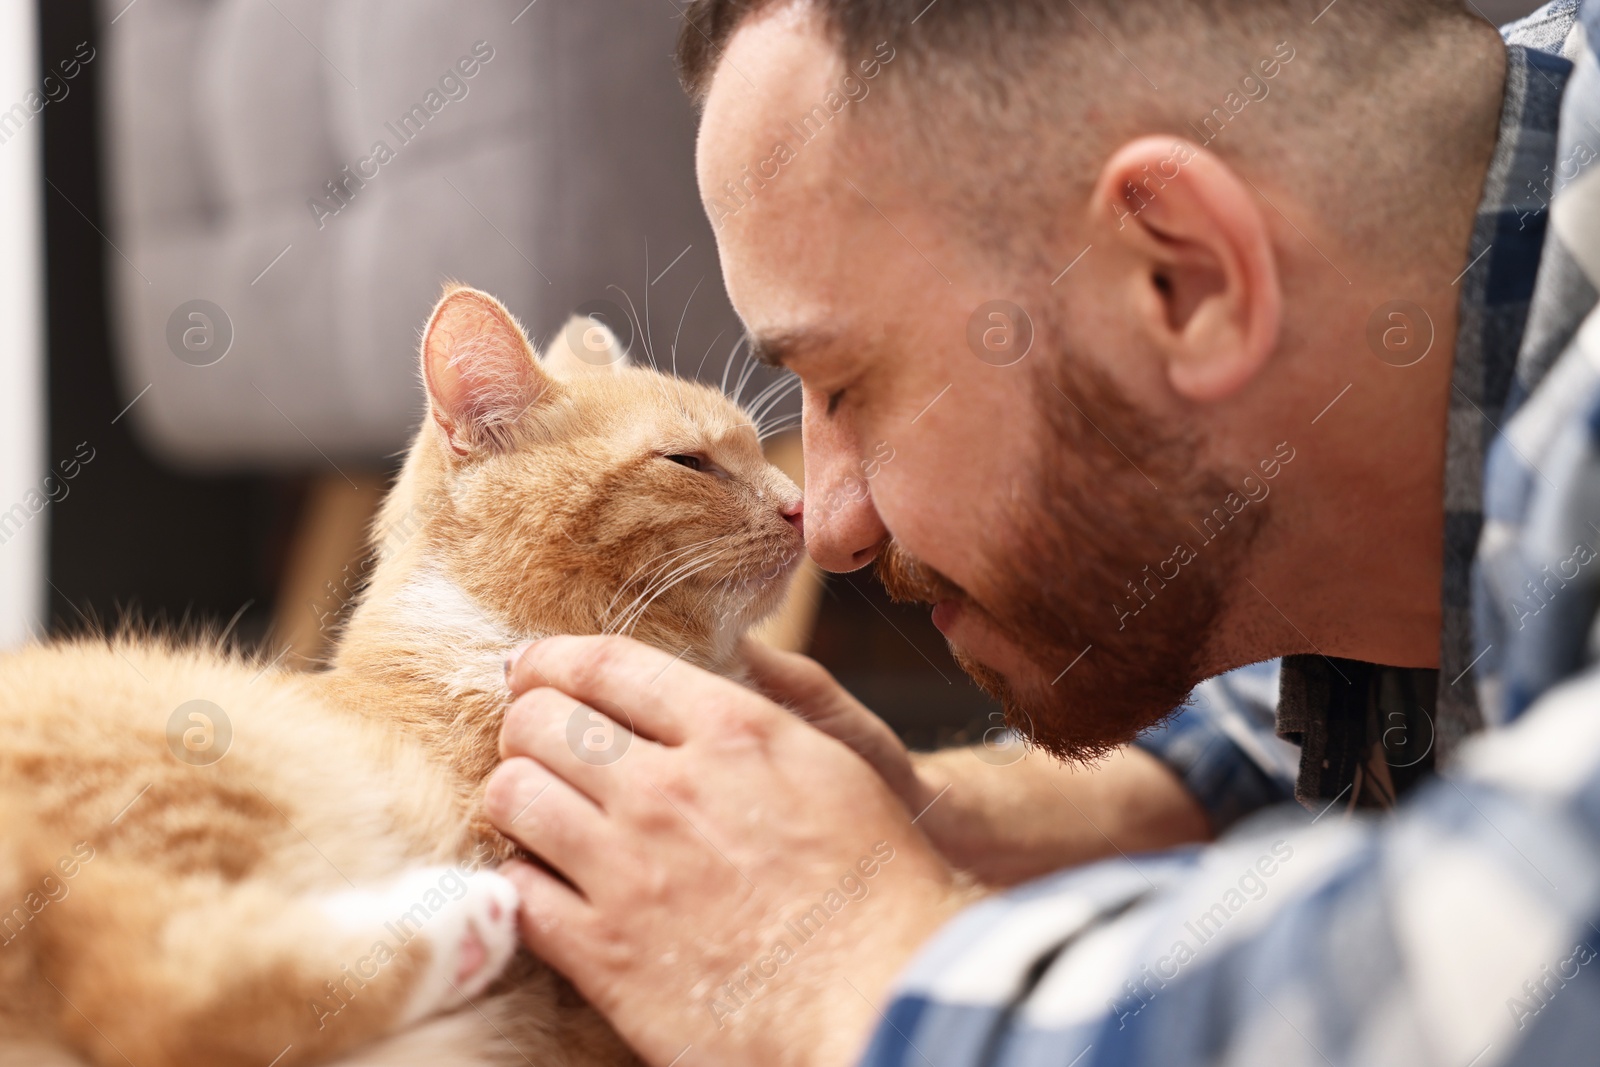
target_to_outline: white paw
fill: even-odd
[[[464,1000],[483,992],[503,971],[517,949],[518,898],[514,886],[502,876],[486,870],[467,875],[452,867],[417,868],[383,890],[352,890],[329,898],[325,907],[342,926],[381,930],[384,942],[397,947],[420,938],[425,944],[427,959],[417,978],[401,1021],[402,1025],[464,1005]]]
[[[519,903],[516,890],[508,880],[493,872],[481,871],[466,877],[466,891],[457,899],[449,899],[421,930],[429,942],[430,958],[417,983],[406,1015],[408,1020],[422,1018],[439,1011],[463,1006],[463,997],[470,998],[484,991],[502,973],[518,946],[517,921]]]

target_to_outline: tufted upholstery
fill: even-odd
[[[597,298],[649,312],[656,351],[664,362],[691,290],[700,285],[683,323],[678,362],[691,370],[714,343],[705,374],[717,375],[739,329],[723,294],[713,239],[693,186],[693,113],[676,86],[669,56],[679,23],[675,7],[657,0],[215,0],[103,0],[105,84],[107,186],[120,386],[130,412],[140,437],[163,458],[188,467],[288,467],[379,461],[403,446],[422,409],[414,356],[418,329],[445,279],[457,278],[502,295],[539,341],[550,338],[574,307]],[[167,336],[174,310],[197,299],[224,310],[234,338],[221,362],[177,358]],[[365,183],[345,182],[347,206],[328,193],[347,165]]]

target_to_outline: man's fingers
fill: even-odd
[[[768,697],[783,704],[820,731],[843,743],[872,765],[889,787],[909,805],[920,802],[922,791],[904,744],[884,721],[845,690],[826,669],[806,656],[774,650],[746,637],[740,651],[754,684]]]
[[[837,692],[837,684],[825,668],[808,657],[775,649],[759,641],[746,637],[741,639],[739,651],[754,687],[770,698],[788,706],[803,718],[810,718],[819,711],[833,711],[831,707],[823,709],[813,707],[819,703],[830,703]]]
[[[513,861],[499,867],[498,873],[510,880],[517,890],[520,902],[519,924],[523,943],[531,952],[564,973],[571,973],[562,961],[572,959],[580,944],[580,932],[588,927],[591,911],[586,901],[570,887],[549,873],[525,862]]]
[[[537,642],[522,643],[508,653],[504,666],[506,683],[514,698],[533,688],[549,686],[548,682],[527,659],[527,654]]]
[[[558,690],[549,688],[535,688],[524,693],[508,708],[501,728],[499,753],[502,760],[518,756],[533,757],[603,808],[619,783],[615,765],[646,747],[656,748],[655,743],[635,736],[628,718],[620,721]]]
[[[596,804],[535,760],[519,757],[503,762],[486,783],[485,808],[490,820],[503,833],[558,870],[583,892],[588,878],[604,870],[610,828]]]
[[[840,685],[828,671],[809,657],[773,649],[745,637],[740,650],[753,682],[764,695],[784,705],[796,715],[865,755],[864,745],[881,743],[891,732],[881,720]]]
[[[514,693],[538,686],[550,686],[570,695],[620,722],[631,722],[635,733],[669,745],[682,744],[696,722],[695,712],[743,689],[685,662],[681,658],[630,639],[613,636],[557,636],[536,642],[512,657],[508,680]]]

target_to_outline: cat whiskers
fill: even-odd
[[[708,358],[711,351],[715,348],[717,343],[726,331],[722,330],[712,340],[708,346],[696,371],[695,377],[697,381],[704,370],[705,363]]]
[[[640,339],[645,356],[653,370],[660,370],[659,363],[652,344],[649,315],[649,284],[645,290],[645,312],[642,319],[630,294],[613,282],[606,288],[616,290],[628,304],[627,314],[636,334]],[[672,406],[686,418],[690,418],[690,414],[683,404],[682,399],[670,386],[671,378],[663,374],[662,379],[655,383],[655,387],[663,402]],[[671,352],[673,373],[671,377],[676,378],[676,350],[679,336],[675,334]],[[687,302],[679,326],[679,335],[689,307]],[[704,278],[694,286],[696,292]],[[693,300],[694,292],[691,292],[689,300]]]
[[[803,550],[791,547],[776,549],[768,548],[758,561],[740,559],[723,579],[709,587],[695,603],[696,609],[704,605],[716,593],[741,594],[740,603],[731,607],[724,603],[718,612],[719,627],[725,624],[736,608],[748,607],[756,587],[766,585],[780,578]],[[729,548],[729,554],[742,557],[746,555],[749,544]],[[775,568],[771,565],[776,555],[777,561]]]
[[[801,386],[800,379],[791,372],[784,372],[780,377],[766,385],[747,403],[740,400],[760,365],[754,360],[748,334],[740,337],[728,354],[719,384],[722,394],[743,408],[757,432],[758,440],[763,441],[798,424],[799,413],[790,413],[770,424],[763,426],[763,421]],[[739,369],[730,393],[729,375],[733,373],[736,361]]]
[[[728,397],[728,377],[733,365],[735,358],[739,356],[741,347],[744,351],[744,357],[747,366],[751,353],[748,333],[741,336],[730,351],[724,367],[720,382],[720,391]]]
[[[800,379],[791,372],[785,371],[782,375],[759,392],[745,408],[747,414],[759,429],[762,419],[800,387]]]
[[[692,544],[665,550],[652,557],[638,567],[623,581],[603,614],[608,614],[615,606],[617,601],[639,577],[652,567],[664,566],[672,560],[690,552],[713,544],[718,539],[711,537]]]
[[[696,283],[685,303],[685,306],[670,349],[673,375],[677,376],[676,352],[688,311],[697,292],[704,281],[704,275]]]
[[[698,557],[680,565],[658,579],[635,599],[616,627],[606,631],[621,634],[631,634],[654,603],[663,595],[678,585],[715,565],[725,553],[723,549],[713,549]]]
[[[775,409],[791,396],[800,386],[800,379],[792,374],[766,387],[752,404],[748,412],[757,434],[758,441],[763,442],[776,434],[792,428],[801,422],[801,413],[797,411],[789,412],[767,421]]]
[[[657,369],[657,362],[650,341],[647,316],[642,318],[630,294],[620,286],[612,282],[606,288],[616,290],[628,304],[628,315],[634,327],[634,332],[639,339],[645,355],[652,369]],[[645,299],[648,301],[648,291]]]
[[[689,554],[715,544],[720,538],[712,537],[689,545],[667,550],[654,556],[642,564],[619,585],[617,592],[600,615],[603,627],[620,598],[631,588],[639,577],[652,567],[658,568],[646,583],[646,591],[660,576],[660,572]]]
[[[731,398],[734,403],[742,405],[742,399],[743,393],[749,382],[761,364],[750,358],[747,350],[746,362],[736,383],[735,390]]]
[[[772,424],[758,431],[758,442],[764,443],[773,436],[787,431],[800,425],[802,420],[800,414],[796,413],[777,420]]]

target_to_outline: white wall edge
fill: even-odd
[[[0,0],[0,648],[13,648],[42,629],[45,606],[48,506],[33,507],[45,498],[45,358],[42,170],[41,153],[44,104],[32,109],[44,97],[38,63],[35,0]]]

